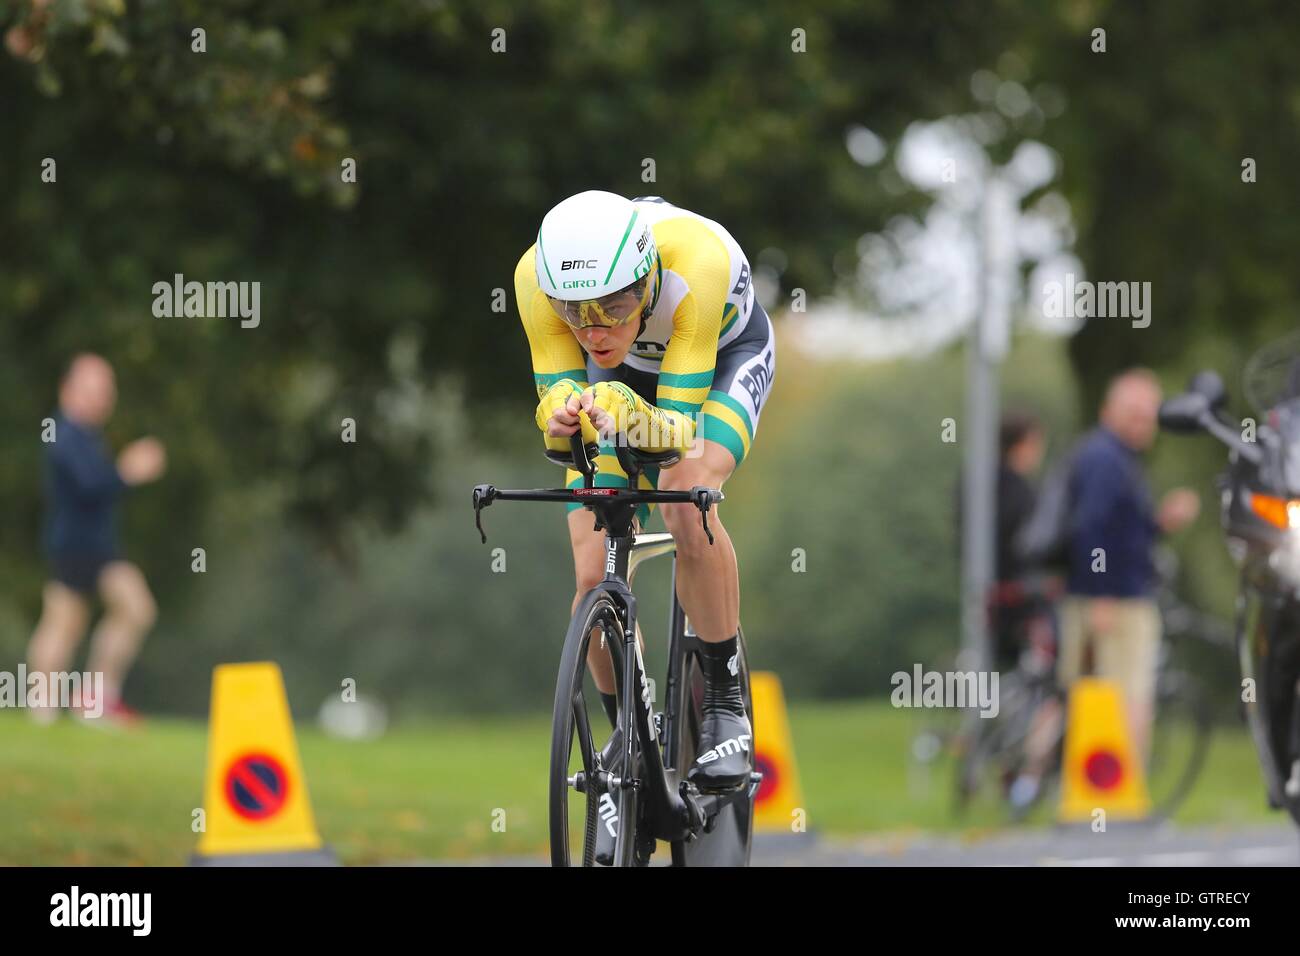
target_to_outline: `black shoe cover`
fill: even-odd
[[[752,745],[752,730],[747,717],[723,710],[704,712],[701,730],[700,753],[688,774],[688,779],[699,787],[701,791],[727,791],[736,789],[749,781],[753,766]]]

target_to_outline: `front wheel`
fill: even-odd
[[[602,628],[608,646],[614,649],[615,672],[618,676],[624,632],[617,607],[606,591],[593,591],[584,597],[572,620],[563,649],[554,702],[549,784],[551,861],[554,866],[592,866],[596,864],[597,827],[607,828],[607,835],[614,840],[614,866],[633,866],[636,823],[635,791],[630,788],[610,788],[605,785],[609,772],[621,777],[634,776],[638,741],[633,741],[632,771],[623,774],[622,765],[609,750],[608,722],[586,663],[593,628]]]

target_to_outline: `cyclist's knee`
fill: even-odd
[[[574,558],[575,576],[577,592],[575,602],[603,579],[605,570],[603,543],[593,547],[588,542],[574,547]]]
[[[603,577],[603,573],[597,574],[584,571],[577,574],[577,582],[574,599],[574,606],[575,608],[584,595],[594,587],[599,584]]]
[[[700,552],[709,547],[708,539],[704,532],[699,510],[692,504],[661,505],[665,526],[675,539],[678,553],[687,556]],[[717,508],[710,510],[709,521],[711,530],[716,531],[720,524]]]
[[[712,442],[705,442],[705,455],[697,458],[689,458],[662,472],[658,484],[661,490],[688,490],[695,486],[722,488],[735,465],[729,455],[723,459]],[[692,504],[660,504],[666,528],[675,537],[679,554],[690,556],[710,546],[704,531],[699,510]],[[715,530],[722,525],[716,507],[709,514],[710,528]],[[728,454],[722,449],[723,456]]]

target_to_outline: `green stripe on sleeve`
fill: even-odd
[[[720,337],[726,334],[738,318],[739,314],[737,307],[733,304],[729,304],[724,310],[722,319],[723,323],[718,337]],[[730,318],[727,317],[729,312],[731,313]]]
[[[662,398],[664,399],[658,399],[657,404],[660,408],[679,412],[689,416],[694,417],[702,407],[702,403],[692,403],[674,399]]]
[[[539,390],[539,394],[545,391],[562,379],[568,378],[572,379],[580,384],[584,384],[587,374],[585,369],[571,369],[555,373],[534,373],[535,382]]]
[[[745,455],[743,439],[729,423],[710,415],[704,414],[702,422],[702,438],[724,445],[732,454],[738,466],[743,459]]]
[[[672,387],[685,388],[699,388],[711,386],[714,375],[714,368],[703,372],[680,374],[661,372],[658,378],[658,384]]]
[[[713,390],[708,393],[707,399],[725,406],[735,412],[744,423],[748,431],[750,440],[753,440],[753,425],[748,412],[743,405],[731,396],[724,392]]]

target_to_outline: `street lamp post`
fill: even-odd
[[[962,653],[964,669],[983,671],[991,662],[986,602],[995,574],[996,490],[998,466],[999,366],[1007,351],[1011,305],[1016,279],[1015,225],[1019,214],[1018,192],[1000,169],[992,170],[985,182],[980,214],[980,293],[976,315],[969,332],[967,389],[962,500]]]

